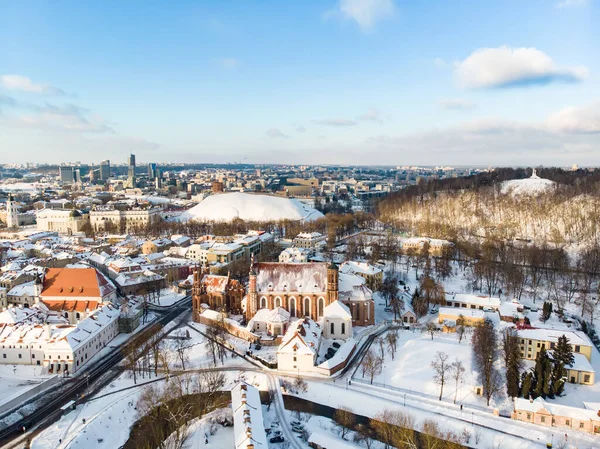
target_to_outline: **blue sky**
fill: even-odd
[[[0,2],[0,152],[3,162],[125,160],[126,153],[135,152],[139,161],[372,164],[600,165],[600,56],[600,9],[598,0],[409,1],[383,0],[223,1],[124,2],[32,1]]]

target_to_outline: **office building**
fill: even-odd
[[[128,186],[132,188],[136,187],[136,178],[135,173],[136,165],[135,156],[134,154],[130,154],[129,158],[128,177]]]
[[[64,185],[65,184],[69,184],[73,183],[74,179],[74,170],[73,166],[59,166],[59,171],[60,183]]]
[[[110,162],[109,160],[105,160],[100,163],[99,176],[99,180],[101,181],[105,181],[109,179],[110,177]]]

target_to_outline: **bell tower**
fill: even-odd
[[[249,277],[249,281],[247,298],[246,303],[246,320],[249,321],[253,318],[256,313],[258,309],[257,279],[257,274],[255,270],[254,256],[252,253],[251,257]]]
[[[327,279],[328,277],[327,285],[327,289],[328,305],[337,300],[338,300],[339,278],[339,271],[337,266],[332,262],[331,262],[327,269]]]
[[[18,217],[18,212],[17,205],[14,200],[12,194],[9,194],[7,198],[6,204],[7,214],[6,218],[7,224],[7,228],[12,229],[18,228],[19,224]]]

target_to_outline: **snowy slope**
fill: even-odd
[[[295,199],[263,194],[233,192],[212,195],[184,213],[179,218],[180,222],[193,219],[201,221],[230,221],[237,218],[248,221],[264,221],[295,220],[312,221],[324,216],[320,212]]]
[[[532,176],[530,178],[506,181],[502,183],[501,190],[503,194],[510,194],[514,196],[528,195],[535,196],[545,192],[554,188],[556,184],[550,180],[538,177],[534,169]]]

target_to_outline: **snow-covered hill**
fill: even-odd
[[[194,220],[224,222],[238,218],[247,221],[268,221],[293,220],[312,221],[324,217],[322,213],[295,199],[263,194],[231,192],[211,195],[197,205],[185,212],[179,217],[180,221]]]
[[[521,196],[523,195],[536,196],[556,187],[556,183],[550,180],[538,177],[534,168],[532,176],[526,179],[509,180],[502,183],[501,190],[502,194],[510,194],[514,196]]]

